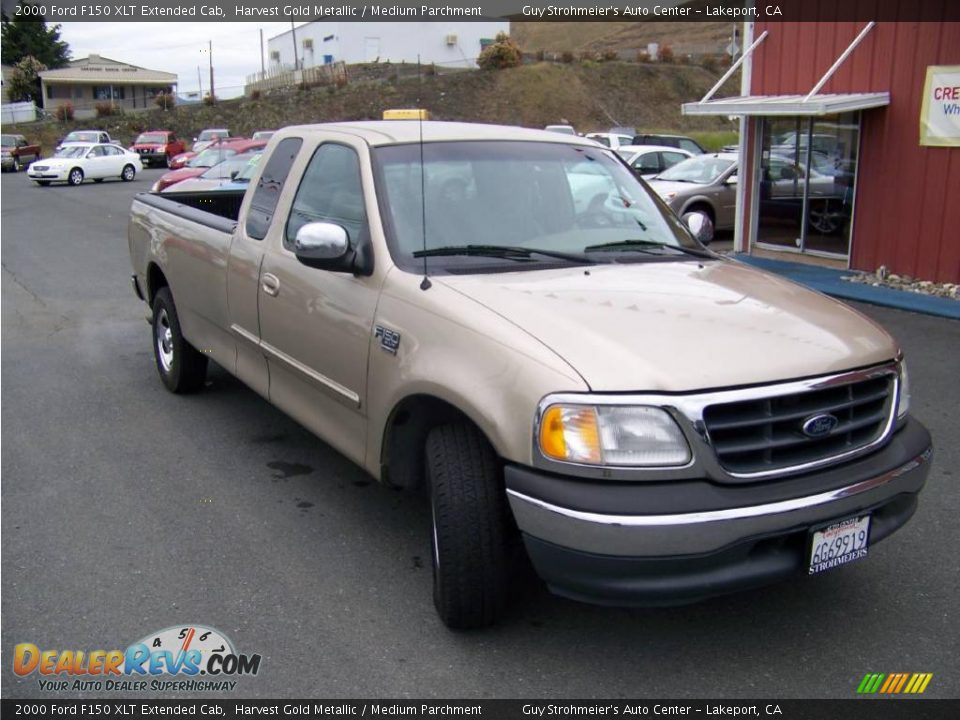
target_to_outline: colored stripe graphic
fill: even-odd
[[[933,673],[866,673],[857,688],[857,694],[872,694],[876,693],[885,694],[923,694],[933,677]]]
[[[857,691],[858,693],[865,694],[871,694],[876,693],[879,688],[881,683],[885,677],[885,674],[881,673],[867,673],[864,677]]]

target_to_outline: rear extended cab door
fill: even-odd
[[[301,156],[304,139],[299,135],[289,135],[266,150],[267,155],[261,163],[261,169],[246,191],[239,215],[240,220],[234,232],[227,263],[226,286],[229,315],[229,330],[236,344],[234,372],[244,382],[264,397],[269,397],[269,374],[266,359],[262,350],[259,312],[261,267],[271,232],[276,232],[274,219],[285,193],[287,181],[298,176],[306,162]]]
[[[375,263],[370,276],[316,269],[300,263],[292,249],[298,228],[309,222],[328,221],[345,227],[352,247],[371,242],[371,224],[380,225],[367,144],[357,137],[333,131],[309,134],[290,178],[297,177],[297,187],[288,187],[266,238],[266,248],[261,267],[258,294],[261,347],[269,368],[269,399],[279,407],[358,464],[365,460],[366,425],[367,365],[377,303],[387,263]]]

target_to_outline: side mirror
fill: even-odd
[[[197,142],[199,138],[195,137],[193,138],[193,142]]]
[[[725,181],[726,186],[727,185],[737,185],[738,183],[738,176],[736,174],[729,176]]]
[[[714,227],[712,221],[704,212],[694,211],[684,214],[681,218],[687,226],[694,238],[704,245],[709,245],[713,238],[714,234]]]
[[[240,171],[238,170],[234,170],[230,172],[230,178],[231,180],[235,180]]]

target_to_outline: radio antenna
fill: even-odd
[[[424,291],[428,290],[432,285],[428,275],[426,220],[425,187],[424,152],[423,129],[423,111],[421,99],[422,98],[418,97],[417,105],[418,105],[417,111],[419,134],[420,169],[421,191],[422,233],[423,265],[423,278],[419,288]],[[420,75],[420,55],[418,54],[417,69],[418,67],[418,82],[422,83]],[[422,91],[422,84],[417,87]]]

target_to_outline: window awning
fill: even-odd
[[[819,116],[886,106],[890,101],[890,92],[876,92],[874,93],[830,94],[816,95],[809,97],[802,95],[749,96],[713,99],[705,102],[683,103],[682,108],[683,115],[718,115],[722,116],[737,115],[760,116]]]

